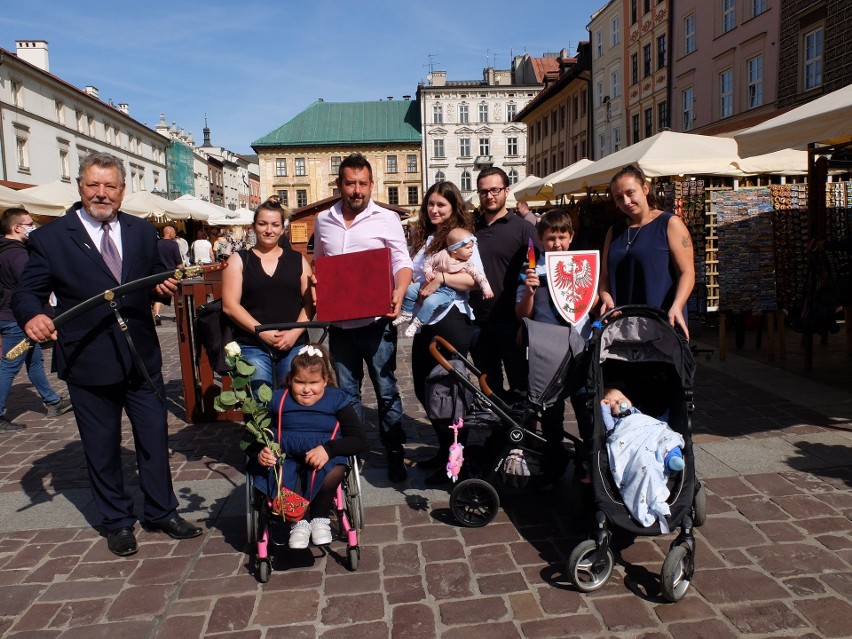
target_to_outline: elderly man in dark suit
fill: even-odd
[[[175,267],[159,263],[156,230],[151,223],[120,212],[125,189],[125,170],[121,160],[107,153],[94,153],[81,160],[78,187],[81,199],[65,216],[34,231],[29,240],[30,256],[12,301],[13,312],[31,340],[56,339],[53,362],[59,377],[67,382],[86,458],[95,502],[101,513],[110,551],[122,557],[137,552],[132,499],[125,490],[121,464],[122,410],[126,411],[132,427],[144,505],[144,525],[163,532],[178,540],[199,536],[202,530],[178,516],[169,463],[167,416],[160,349],[151,312],[153,297],[167,298],[177,287],[171,279],[151,290],[137,291],[116,299],[114,308],[106,303],[71,320],[57,330],[42,309],[52,290],[57,295],[59,315],[106,289]],[[116,310],[127,324],[126,334],[120,329]]]

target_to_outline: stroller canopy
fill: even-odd
[[[572,327],[533,321],[524,317],[524,323],[528,347],[528,400],[544,408],[548,408],[561,396],[575,389],[565,388],[566,384],[571,385],[576,366],[585,349],[585,341]]]

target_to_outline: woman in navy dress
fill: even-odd
[[[689,340],[685,306],[695,282],[694,254],[690,233],[681,219],[674,214],[657,209],[643,172],[630,164],[611,179],[610,190],[619,210],[625,214],[626,219],[610,227],[605,240],[599,290],[602,314],[618,305],[647,304],[667,310],[669,323],[674,327],[679,327]]]
[[[260,490],[273,498],[277,493],[277,484],[273,468],[279,463],[283,486],[303,495],[310,503],[306,516],[291,528],[289,544],[291,548],[307,548],[309,540],[316,546],[328,544],[331,540],[329,513],[338,487],[343,480],[348,457],[360,453],[367,448],[367,440],[349,395],[335,386],[334,370],[327,352],[319,345],[309,344],[300,348],[292,361],[285,388],[275,391],[268,407],[273,417],[272,432],[282,448],[280,459],[270,448],[255,444],[247,450],[248,457],[267,470],[256,468],[253,483]]]

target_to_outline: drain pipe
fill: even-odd
[[[2,102],[0,102],[0,166],[2,166],[2,180],[8,180],[8,177],[6,165],[6,161],[5,144],[3,132],[3,115]],[[5,62],[5,52],[0,49],[0,66]]]

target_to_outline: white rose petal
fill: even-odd
[[[224,349],[226,356],[231,357],[235,357],[240,355],[241,351],[240,347],[238,343],[233,341],[225,345]]]

